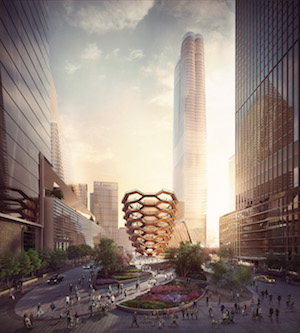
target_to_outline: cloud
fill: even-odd
[[[84,59],[91,60],[95,60],[101,57],[102,52],[95,43],[91,43],[89,44],[88,44],[86,48],[85,48],[81,54],[81,58]]]
[[[136,50],[132,50],[130,53],[129,57],[126,59],[130,61],[141,59],[144,57],[144,54],[142,50],[140,49],[134,49]]]
[[[149,11],[154,5],[155,1],[153,0],[134,0],[112,1],[100,1],[95,4],[92,2],[80,2],[74,1],[65,1],[64,5],[67,15],[67,19],[70,25],[78,27],[90,33],[104,34],[109,31],[117,31],[125,29],[125,28],[134,29],[141,20],[147,15]]]
[[[68,74],[73,74],[78,70],[79,70],[81,66],[78,64],[74,64],[68,61],[66,61],[66,66],[65,64],[64,71]]]

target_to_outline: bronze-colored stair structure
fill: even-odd
[[[164,250],[167,246],[173,231],[174,226],[175,214],[177,210],[176,206],[178,202],[174,193],[168,191],[162,190],[155,194],[145,194],[137,190],[126,193],[122,201],[123,205],[124,205],[123,210],[125,214],[124,218],[126,221],[127,232],[131,241],[137,252],[143,255],[154,256],[158,256],[163,254]]]

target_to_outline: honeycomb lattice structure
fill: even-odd
[[[126,193],[122,201],[123,205],[124,205],[123,210],[125,214],[124,218],[126,221],[127,232],[131,241],[137,252],[143,255],[154,256],[163,254],[173,232],[177,201],[175,194],[174,193],[162,190],[155,194],[145,194],[139,191],[134,191]]]

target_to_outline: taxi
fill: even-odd
[[[256,275],[255,280],[263,281],[261,282],[271,283],[271,284],[275,283],[275,279],[265,275],[259,275],[261,276],[257,276]]]

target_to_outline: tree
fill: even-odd
[[[77,245],[71,245],[67,248],[66,253],[67,251],[67,256],[69,260],[73,260],[76,261],[76,260],[81,258],[82,257],[82,253],[81,248]]]
[[[219,260],[221,261],[216,262],[212,264],[211,264],[213,271],[212,276],[211,274],[212,280],[216,286],[216,289],[218,284],[218,283],[225,278],[227,271],[226,265],[223,261]]]
[[[172,265],[175,261],[176,257],[178,253],[178,249],[174,247],[169,247],[165,249],[165,259],[169,260],[171,263]]]
[[[241,287],[243,288],[251,282],[253,278],[251,270],[249,267],[240,265],[241,266],[238,266],[236,274],[236,280]]]
[[[4,256],[0,258],[0,278],[6,278],[7,286],[9,286],[9,281],[11,277],[19,273],[20,268],[19,267],[19,263],[16,261],[14,256],[12,252],[6,252]]]
[[[106,277],[107,277],[109,273],[120,268],[119,260],[117,255],[118,249],[116,245],[112,239],[106,238],[102,238],[99,244],[95,247],[94,254],[94,259],[96,263],[102,266],[105,278]]]
[[[62,263],[67,257],[67,253],[65,251],[58,249],[54,250],[56,251],[51,252],[51,257],[49,265],[52,269],[52,270],[56,270]]]
[[[33,272],[37,270],[41,267],[41,263],[42,263],[41,259],[40,259],[38,254],[34,249],[30,248],[27,252],[28,255],[32,266],[33,266],[32,275],[33,277]]]
[[[217,253],[221,260],[225,258],[229,257],[229,251],[227,247],[223,245],[221,245],[218,251],[218,253]]]
[[[28,255],[24,250],[20,255],[18,259],[20,267],[20,273],[22,274],[22,278],[24,278],[25,275],[27,275],[33,271],[33,266],[31,263],[30,259]]]
[[[50,265],[51,259],[51,255],[53,251],[49,249],[43,249],[40,253],[40,258],[42,262],[41,264],[44,268],[48,268]]]
[[[193,245],[188,241],[184,242],[181,242],[180,245],[176,259],[174,260],[174,264],[176,273],[180,276],[187,277],[189,273],[190,274],[196,272],[202,271],[202,270],[201,266],[203,262],[203,255],[202,250],[199,243]]]
[[[81,257],[88,256],[92,254],[92,249],[90,245],[86,244],[79,244],[78,246],[81,252]]]
[[[61,200],[64,199],[64,195],[62,190],[59,188],[53,188],[52,192],[51,194],[55,197],[56,197]]]

